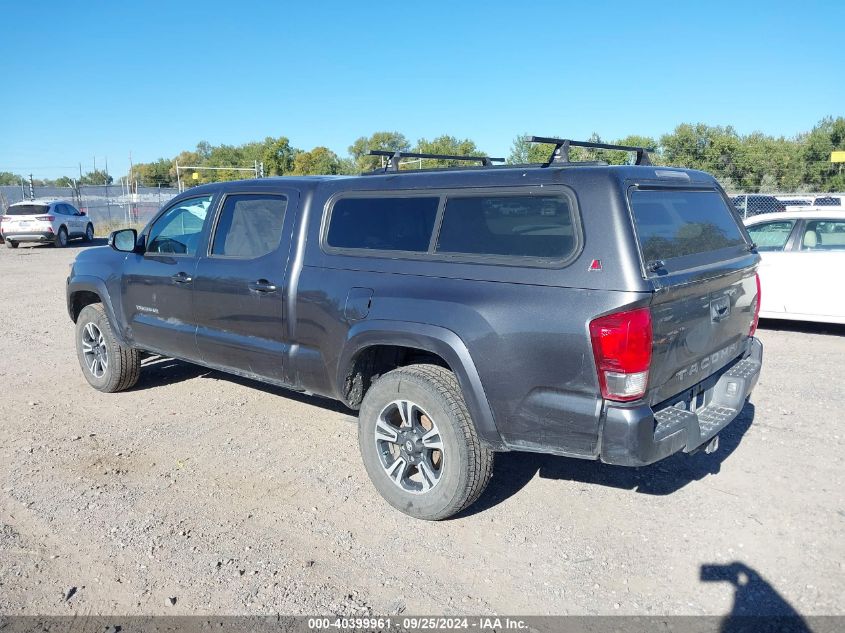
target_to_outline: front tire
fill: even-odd
[[[93,241],[94,237],[94,229],[93,224],[89,223],[86,228],[84,239],[87,243]]]
[[[115,337],[102,304],[92,304],[87,306],[80,312],[76,325],[76,345],[78,359],[84,375],[91,386],[100,391],[108,393],[118,392],[130,388],[136,384],[140,374],[140,354],[137,350],[120,344]]]
[[[63,225],[59,230],[55,239],[54,246],[58,248],[63,248],[67,246],[68,242],[68,233],[66,228]]]
[[[441,520],[456,514],[476,501],[486,487],[492,475],[494,452],[480,443],[456,378],[448,369],[428,364],[417,364],[397,369],[384,375],[373,384],[364,397],[359,414],[359,446],[366,469],[375,487],[388,503],[410,516],[426,520]]]

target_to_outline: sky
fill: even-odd
[[[577,2],[487,1],[359,2],[284,2],[196,0],[192,2],[0,1],[0,65],[5,73],[0,90],[0,170],[52,178],[107,165],[112,176],[127,174],[130,151],[134,163],[172,157],[203,140],[234,145],[271,136],[287,136],[295,147],[327,146],[343,157],[355,138],[384,130],[403,132],[411,141],[445,134],[472,139],[491,156],[508,156],[514,136],[525,133],[583,139],[597,131],[605,141],[636,133],[658,137],[684,121],[732,126],[741,133],[756,131],[787,136],[810,130],[823,116],[845,114],[845,3],[841,1]]]

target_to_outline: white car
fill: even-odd
[[[71,238],[81,238],[86,241],[93,240],[95,231],[91,219],[68,202],[63,200],[34,200],[18,202],[10,205],[0,220],[0,231],[8,248],[17,248],[20,242],[50,243],[58,247],[65,247]]]
[[[761,317],[845,324],[845,294],[842,281],[845,270],[845,211],[834,208],[773,213],[747,218],[745,224],[762,258],[759,274],[761,283]]]

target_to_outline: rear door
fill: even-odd
[[[75,210],[70,205],[63,203],[55,205],[55,210],[62,215],[62,220],[67,228],[69,236],[75,236],[81,234],[84,230],[81,226],[80,217],[77,215]]]
[[[203,246],[211,215],[210,211],[214,196],[208,194],[178,201],[165,210],[151,225],[146,235],[146,248],[143,254],[129,253],[123,267],[123,307],[130,329],[130,334],[138,346],[146,350],[189,360],[198,360],[193,302],[193,287],[199,249]]]
[[[634,187],[629,191],[630,204],[644,265],[644,272],[656,288],[651,305],[654,337],[652,361],[649,379],[650,401],[655,404],[691,388],[708,376],[728,364],[741,353],[752,323],[757,292],[755,273],[758,257],[749,250],[750,242],[735,213],[729,209],[729,203],[717,189]]]
[[[792,253],[784,253],[789,258],[788,267],[789,277],[793,282],[791,292],[785,296],[785,312],[799,317],[803,315],[815,318],[845,318],[845,293],[841,292],[842,282],[842,273],[845,269],[845,218],[837,219],[806,219],[800,229],[801,234]]]
[[[288,276],[287,270],[291,244],[290,235],[298,201],[298,191],[289,189],[270,192],[227,193],[221,202],[208,248],[199,259],[195,273],[194,296],[197,324],[197,345],[204,363],[279,383],[292,384],[286,373],[286,364],[289,348],[285,318],[285,300]]]

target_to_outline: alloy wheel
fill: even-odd
[[[374,437],[377,451],[383,470],[394,484],[405,492],[416,493],[427,493],[439,483],[443,471],[444,449],[440,432],[433,419],[417,404],[408,400],[397,400],[388,404],[380,413],[375,426]]]
[[[86,365],[89,370],[94,377],[99,378],[103,377],[108,368],[108,354],[105,339],[101,331],[96,324],[90,322],[85,325],[82,336],[82,350]]]

